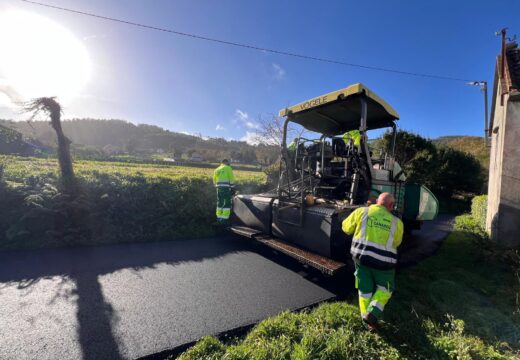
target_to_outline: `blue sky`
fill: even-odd
[[[119,118],[133,122],[155,124],[171,130],[240,139],[253,132],[260,116],[269,116],[284,107],[361,81],[390,103],[401,114],[400,127],[430,137],[446,135],[481,135],[483,131],[483,100],[479,89],[460,82],[415,77],[316,62],[216,44],[52,10],[12,0],[0,0],[0,12],[12,9],[35,12],[67,28],[86,47],[92,66],[92,75],[77,97],[65,103],[65,117]],[[495,59],[501,46],[494,32],[505,26],[509,27],[510,34],[519,33],[520,1],[328,1],[279,1],[114,0],[110,1],[92,0],[41,0],[46,3],[226,40],[371,66],[487,81],[492,84]],[[11,108],[0,104],[0,117],[24,119]]]

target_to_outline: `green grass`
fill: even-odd
[[[397,278],[397,288],[386,310],[383,330],[377,335],[368,333],[362,328],[354,293],[348,301],[323,304],[314,310],[297,313],[285,312],[260,323],[242,339],[230,344],[225,344],[212,337],[206,337],[180,356],[180,360],[211,359],[520,359],[520,318],[516,303],[519,285],[512,268],[512,264],[499,255],[504,253],[488,244],[482,247],[482,239],[470,232],[454,231],[445,241],[438,255],[428,259],[417,266],[399,272]]]

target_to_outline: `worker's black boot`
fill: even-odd
[[[212,226],[220,228],[226,227],[231,225],[230,221],[226,219],[218,219],[217,221],[212,224]]]
[[[369,332],[375,332],[379,330],[378,320],[377,319],[373,314],[369,313],[366,313],[362,318]]]

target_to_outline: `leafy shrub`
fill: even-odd
[[[482,189],[484,181],[482,177],[482,167],[477,159],[473,155],[447,147],[443,147],[438,150],[437,164],[434,178],[436,183],[434,188],[439,192],[450,195],[455,191],[462,192],[479,193]]]
[[[437,151],[435,146],[432,141],[421,136],[410,132],[399,130],[396,135],[395,154],[396,159],[402,167],[409,182],[423,184],[433,189],[434,181],[432,176],[435,172],[437,164]],[[388,151],[390,150],[392,137],[390,132],[386,132],[383,138],[384,148]]]
[[[471,215],[477,224],[483,229],[485,229],[486,223],[487,211],[487,207],[488,195],[481,195],[479,196],[475,196],[472,200],[471,211]]]
[[[480,237],[486,237],[485,231],[475,219],[471,214],[464,214],[456,217],[455,220],[454,229],[458,231],[462,231],[471,233],[476,235]]]
[[[459,231],[463,231],[471,233],[482,239],[487,239],[488,236],[485,230],[486,217],[487,209],[487,195],[480,195],[473,198],[471,202],[471,213],[458,216],[455,219],[454,229]]]
[[[275,163],[270,165],[265,168],[264,169],[264,173],[266,174],[267,178],[267,182],[268,184],[271,188],[277,186],[279,178],[280,168],[280,161],[276,161]]]

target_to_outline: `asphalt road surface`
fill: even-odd
[[[284,310],[295,310],[343,295],[349,290],[352,280],[348,274],[334,278],[328,278],[313,270],[269,249],[241,238],[230,236],[219,238],[146,244],[117,245],[100,247],[0,253],[0,359],[132,359],[171,349],[209,334],[215,334],[253,323]],[[438,243],[449,231],[449,218],[442,218],[425,231],[427,238],[418,237],[421,243]],[[415,249],[417,254],[426,254]]]

